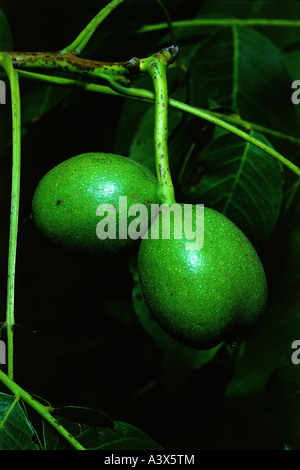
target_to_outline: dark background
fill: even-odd
[[[17,263],[15,316],[18,326],[15,331],[15,380],[29,392],[40,396],[51,402],[53,406],[74,405],[93,407],[107,412],[116,419],[126,421],[139,427],[161,442],[165,433],[166,445],[177,445],[173,438],[168,442],[168,428],[176,424],[179,443],[182,438],[180,413],[177,408],[177,402],[164,398],[164,392],[156,386],[138,399],[134,396],[141,388],[156,380],[160,373],[160,356],[152,341],[134,320],[131,303],[132,282],[126,256],[117,259],[88,257],[67,253],[51,245],[35,228],[30,218],[32,197],[37,184],[44,174],[61,161],[78,154],[91,151],[111,152],[114,146],[114,131],[123,103],[122,99],[74,90],[73,95],[38,121],[31,124],[22,144],[22,172],[20,222]],[[107,1],[26,1],[9,1],[0,2],[7,17],[13,34],[14,50],[56,50],[68,45]],[[103,24],[105,32],[115,27],[116,33],[112,44],[105,41],[90,58],[112,61],[128,59],[133,56],[143,56],[156,51],[156,38],[152,36],[153,47],[147,36],[139,41],[132,41],[130,24],[136,19],[139,25],[162,21],[161,7],[152,1],[134,2],[119,7]],[[0,253],[0,310],[5,311],[5,288],[9,218],[11,167],[11,149],[7,149],[0,163],[0,194],[1,198]],[[194,7],[184,13],[178,6],[180,2],[167,2],[172,16],[179,19],[189,15]],[[124,315],[130,327],[115,319],[111,311]],[[34,85],[21,80],[21,94],[25,94]],[[128,39],[118,41],[119,28],[128,32]]]
[[[43,175],[61,161],[81,153],[93,151],[112,152],[115,146],[114,133],[123,105],[123,99],[76,90],[40,119],[29,124],[27,133],[22,142],[22,182],[16,283],[15,380],[28,391],[47,400],[54,406],[75,405],[96,408],[107,412],[115,419],[128,422],[148,433],[164,447],[182,449],[281,448],[281,443],[268,416],[258,408],[245,407],[243,403],[223,406],[222,396],[232,372],[232,363],[223,356],[220,361],[191,373],[185,389],[170,393],[165,389],[162,378],[161,352],[156,348],[152,340],[141,328],[134,316],[131,295],[133,284],[126,256],[116,258],[84,256],[65,252],[51,245],[35,228],[30,218],[32,197],[36,186]],[[29,1],[1,0],[0,6],[4,11],[11,26],[15,51],[58,50],[69,44],[107,1]],[[144,57],[156,51],[161,32],[141,36],[138,42],[134,37],[134,26],[163,21],[162,9],[155,1],[127,1],[115,10],[102,26],[103,33],[95,36],[96,47],[88,57],[106,61],[127,60],[133,56]],[[11,148],[3,151],[0,161],[0,301],[0,320],[4,322],[11,174]],[[164,1],[173,20],[193,17],[202,2],[169,1]],[[34,84],[21,80],[21,91],[24,95]],[[1,123],[10,114],[9,107],[1,111]]]

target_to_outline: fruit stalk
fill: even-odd
[[[140,61],[140,70],[148,73],[152,79],[155,93],[155,119],[154,138],[155,152],[156,170],[159,186],[159,196],[161,202],[170,206],[175,203],[175,195],[169,166],[168,151],[168,98],[167,75],[167,67],[174,59],[178,51],[177,47],[172,46],[163,50],[151,57]]]

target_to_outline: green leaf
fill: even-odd
[[[216,15],[216,11],[219,15],[234,17],[246,18],[252,13],[253,5],[258,2],[253,1],[251,3],[247,0],[231,1],[233,0],[207,0],[202,3],[200,10],[199,8],[198,16],[209,15]]]
[[[34,121],[38,119],[44,114],[52,109],[65,97],[69,94],[71,90],[69,89],[48,85],[42,85],[36,86],[25,95],[22,100],[22,124],[25,124]]]
[[[115,136],[113,151],[118,154],[126,156],[129,156],[131,144],[133,140],[140,122],[148,111],[153,108],[152,104],[145,103],[136,101],[126,100],[123,105],[123,106]],[[137,88],[151,89],[151,83],[148,77],[140,77],[134,82],[134,86]],[[150,134],[153,135],[153,127]],[[129,115],[131,119],[127,119]]]
[[[299,135],[295,106],[291,103],[291,80],[281,51],[267,38],[258,32],[252,29],[235,25],[221,29],[199,45],[190,62],[190,75],[191,103],[197,107],[198,87],[205,88],[209,98],[221,106],[230,108],[243,119],[291,135]]]
[[[116,135],[114,151],[118,154],[128,156],[146,166],[155,174],[154,133],[154,123],[155,111],[154,104],[148,104],[140,102],[129,101],[124,102],[123,110],[120,117]],[[168,132],[170,136],[180,122],[182,114],[182,112],[169,108]],[[173,85],[177,78],[177,72],[174,67],[173,69],[168,69],[168,84],[170,96],[176,99],[181,99],[186,90],[180,90],[173,94],[170,93]],[[135,80],[134,85],[137,88],[144,88],[153,91],[153,87],[149,77],[142,77]]]
[[[182,122],[180,124],[170,137],[169,142],[169,160],[173,183],[175,186],[175,193],[177,193],[177,187],[178,185],[180,191],[180,183],[182,176],[185,172],[186,166],[196,145],[203,136],[201,132],[204,126],[206,126],[206,122],[198,119],[183,116]]]
[[[138,127],[130,147],[129,157],[145,165],[155,173],[154,132],[154,106],[153,106],[147,110],[139,123]],[[181,113],[170,109],[168,124],[170,134],[175,128],[180,121],[181,117]]]
[[[193,54],[194,50],[199,47],[200,43],[209,35],[220,28],[219,26],[211,26],[211,27],[195,25],[191,25],[187,26],[177,26],[174,28],[176,40],[179,50],[179,59],[184,66],[188,74],[190,58]],[[168,33],[162,37],[158,44],[162,48],[167,44],[171,44],[173,40],[172,34]],[[211,15],[209,15],[204,18],[211,18]]]
[[[300,2],[292,0],[278,1],[274,2],[273,0],[258,0],[253,3],[250,15],[251,18],[259,18],[278,19],[282,20],[284,19],[291,20],[298,19],[300,14]],[[255,29],[268,37],[274,43],[283,50],[288,44],[299,41],[299,29],[296,27],[279,27],[262,26],[258,27],[255,27]]]
[[[34,432],[33,427],[32,427],[18,401],[15,397],[0,392],[0,450],[38,450],[38,446],[33,442]]]
[[[71,434],[75,438],[88,450],[159,450],[163,448],[144,432],[133,426],[127,423],[114,421],[114,429],[104,426],[90,426],[77,421],[75,422],[65,418],[58,417],[57,419],[63,427],[67,429]],[[47,423],[43,422],[44,436],[44,444],[45,450],[66,450],[70,449],[69,443],[62,437]]]
[[[47,85],[39,85],[34,87],[22,97],[22,111],[21,115],[22,121],[22,137],[28,132],[28,125],[38,121],[46,113],[56,106],[72,91],[69,89]],[[10,121],[4,120],[4,122],[0,138],[0,150],[7,148],[12,144],[11,125]]]
[[[300,55],[298,47],[297,49],[286,53],[284,57],[285,57],[285,62],[290,74],[292,81],[299,79],[300,67]]]
[[[278,285],[272,286],[271,294],[268,300],[268,306],[257,325],[254,333],[241,349],[235,371],[226,393],[228,399],[233,400],[243,397],[264,397],[266,386],[272,373],[281,361],[285,362],[285,356],[289,350],[292,354],[291,346],[294,340],[300,339],[298,335],[300,331],[300,303],[299,290],[300,286],[299,271],[300,246],[297,242],[300,226],[300,205],[298,211],[294,213],[294,217],[288,225],[285,221],[284,228],[285,236],[281,233],[273,242],[271,246],[271,256],[274,261],[271,269],[275,269],[274,264],[279,264],[280,275]],[[279,251],[283,256],[283,263],[279,263]]]
[[[243,397],[261,397],[264,393],[267,382],[273,370],[286,352],[290,347],[295,338],[295,332],[300,331],[300,310],[298,290],[286,290],[286,299],[281,293],[272,299],[272,303],[262,317],[253,336],[244,346],[241,350],[241,354],[237,363],[235,372],[226,392],[227,399],[234,400]]]
[[[11,32],[9,24],[5,14],[4,13],[2,9],[0,9],[0,51],[12,51],[13,49],[13,45]]]
[[[300,365],[292,361],[294,353],[298,362],[299,359],[299,345],[297,350],[290,347],[286,353],[272,373],[268,381],[266,389],[265,404],[267,409],[272,415],[278,428],[278,434],[282,436],[283,440],[294,450],[300,450]],[[295,335],[295,339],[299,341],[300,337]]]
[[[155,172],[155,166],[154,143],[154,112],[155,114],[154,106],[151,106],[145,113],[140,120],[133,139],[130,146],[129,153],[129,157],[141,163],[151,169],[154,174]]]
[[[57,415],[61,418],[65,418],[69,420],[75,420],[80,423],[96,427],[97,426],[103,427],[107,427],[114,430],[114,423],[111,417],[107,413],[94,409],[85,407],[73,406],[63,406],[65,407],[56,408],[53,415]]]
[[[236,224],[253,240],[265,241],[269,238],[277,222],[279,216],[282,198],[282,189],[283,181],[281,164],[260,149],[232,134],[227,134],[218,137],[210,142],[198,155],[193,162],[193,168],[202,167],[204,174],[200,180],[190,181],[182,190],[182,197],[186,201],[192,203],[202,203],[221,212]],[[250,135],[271,146],[269,142],[261,135],[254,133]]]
[[[203,17],[203,14],[210,14],[214,15],[217,12],[225,17],[233,17],[245,19],[249,18],[282,19],[292,20],[299,17],[300,11],[300,5],[298,1],[290,0],[281,1],[267,0],[258,0],[249,2],[248,0],[240,0],[237,2],[230,0],[209,0],[204,3],[199,12],[199,16]],[[298,27],[288,27],[252,26],[258,31],[264,34],[281,48],[294,41],[298,41]]]

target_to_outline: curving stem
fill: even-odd
[[[119,5],[126,0],[112,0],[109,4],[104,7],[90,22],[70,45],[60,51],[62,54],[70,52],[76,55],[80,54],[91,38],[95,32],[98,27],[109,14]]]
[[[170,206],[175,203],[175,195],[169,167],[168,150],[168,98],[167,75],[167,67],[174,59],[178,51],[177,47],[171,46],[148,58],[140,61],[140,70],[146,72],[150,75],[154,86],[155,96],[155,121],[154,136],[155,152],[156,170],[159,187],[159,194],[161,202]]]

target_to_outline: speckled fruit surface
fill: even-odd
[[[174,239],[174,223],[171,222],[170,239],[161,238],[162,217],[157,218],[155,223],[159,224],[160,234],[159,239],[148,238],[143,240],[139,249],[138,262],[139,277],[144,298],[150,311],[163,329],[181,343],[199,349],[208,349],[224,341],[232,341],[243,330],[254,323],[263,311],[267,296],[267,284],[263,267],[255,249],[238,227],[222,214],[204,207],[204,244],[200,250],[186,250],[185,223],[182,228],[182,239]],[[196,211],[193,205],[193,229],[196,230]]]
[[[86,153],[71,158],[61,163],[48,172],[39,183],[34,194],[32,204],[32,213],[34,222],[41,232],[54,242],[71,250],[94,253],[109,252],[118,252],[133,245],[136,241],[128,237],[120,240],[118,236],[119,222],[119,196],[127,196],[128,209],[132,204],[142,204],[150,208],[151,203],[158,203],[157,180],[147,168],[131,159],[119,155],[99,153]],[[102,204],[111,204],[116,217],[117,235],[116,239],[99,239],[96,233],[96,226],[102,218],[96,215],[97,209]],[[134,217],[128,217],[127,221],[128,225]]]

